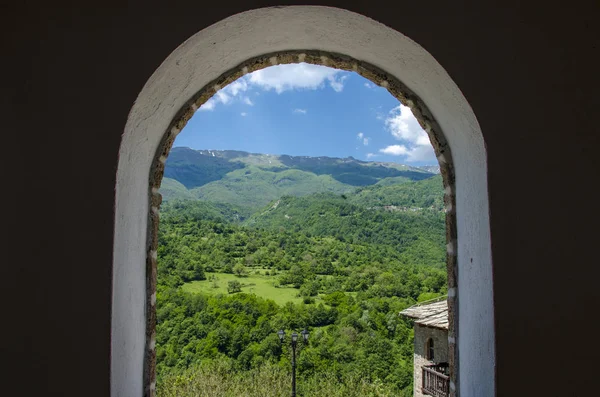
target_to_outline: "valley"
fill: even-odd
[[[412,325],[397,313],[415,303],[443,295],[447,292],[445,237],[442,176],[415,167],[344,159],[277,156],[231,151],[194,151],[175,147],[167,163],[161,192],[165,200],[161,206],[159,236],[157,304],[157,363],[159,395],[175,395],[217,380],[220,385],[251,381],[252,377],[284,377],[289,368],[289,351],[278,342],[276,331],[308,329],[311,334],[310,344],[304,347],[298,363],[299,391],[310,397],[322,389],[340,390],[352,388],[381,396],[412,396]],[[273,395],[259,387],[255,395]],[[207,396],[231,395],[205,392]],[[258,386],[247,383],[248,390]]]

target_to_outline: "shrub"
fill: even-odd
[[[233,280],[228,282],[228,288],[227,286],[228,293],[233,294],[231,293],[241,292],[241,288],[242,286],[240,282],[236,280]]]

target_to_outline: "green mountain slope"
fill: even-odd
[[[382,181],[375,185],[357,189],[356,194],[351,197],[350,202],[357,205],[369,207],[373,207],[392,206],[410,208],[432,208],[436,210],[443,210],[444,206],[443,199],[443,183],[441,174],[418,182],[397,184],[390,184],[389,178]]]
[[[200,222],[209,221],[225,223],[238,223],[244,219],[243,215],[239,209],[229,204],[223,203],[214,203],[202,201],[178,200],[172,200],[161,205],[161,223],[172,224],[179,224],[191,221],[196,222]]]
[[[441,267],[445,267],[445,256],[444,243],[445,239],[444,228],[445,215],[443,211],[428,208],[419,210],[398,210],[390,211],[356,205],[351,194],[343,195],[336,195],[329,193],[320,193],[304,197],[286,196],[272,203],[262,211],[255,214],[244,222],[251,227],[290,232],[299,232],[317,236],[332,236],[341,241],[370,244],[392,247],[401,254],[401,263],[414,264]]]
[[[354,186],[366,186],[375,184],[385,178],[394,177],[402,177],[408,180],[420,180],[428,178],[434,174],[420,167],[414,167],[393,163],[360,161],[351,157],[343,158],[278,155],[261,154],[230,150],[195,150],[185,147],[175,147],[171,151],[167,160],[165,171],[165,177],[177,180],[189,189],[202,186],[208,183],[219,180],[232,171],[252,166],[258,167],[266,171],[281,172],[292,169],[308,172],[318,175],[329,175],[338,182]]]
[[[351,157],[342,159],[338,158],[322,157],[294,156],[281,155],[278,160],[285,166],[291,168],[299,169],[321,175],[325,174],[330,175],[339,182],[355,186],[365,186],[372,185],[385,178],[392,177],[404,177],[410,180],[418,180],[425,179],[432,176],[431,173],[421,169],[393,163],[369,162],[357,160]]]
[[[257,167],[251,166],[232,172],[217,182],[213,182],[192,190],[193,195],[199,199],[215,202],[228,203],[244,208],[252,212],[264,206],[273,200],[285,195],[300,196],[321,192],[344,193],[354,189],[350,186],[340,183],[328,175],[316,175],[312,173],[293,169],[289,169],[279,172],[266,171]]]
[[[172,149],[167,160],[165,170],[164,177],[174,179],[178,181],[189,189],[223,178],[227,173],[244,167],[244,165],[238,162],[233,162],[221,157],[211,156],[205,155],[193,149],[182,147],[177,147]]]
[[[344,158],[296,156],[261,154],[230,150],[217,151],[213,150],[195,150],[184,147],[174,147],[167,160],[164,179],[160,190],[165,201],[176,199],[196,199],[214,202],[227,203],[244,208],[245,214],[249,215],[273,200],[285,195],[303,196],[321,192],[342,193],[352,192],[356,187],[373,187],[383,185],[393,185],[418,180],[425,180],[435,175],[420,168],[392,163],[358,161],[352,157]]]
[[[191,200],[195,199],[194,195],[181,183],[177,180],[166,177],[164,177],[161,183],[160,193],[162,194],[164,201],[167,201],[177,199],[184,199]]]

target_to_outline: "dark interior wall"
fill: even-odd
[[[232,0],[223,4],[183,0],[132,2],[125,6],[117,2],[74,3],[33,0],[1,6],[3,153],[8,156],[3,175],[3,239],[0,268],[2,315],[0,330],[0,394],[15,396],[109,396],[109,379],[111,275],[115,175],[120,138],[129,110],[146,80],[175,47],[197,31],[229,15],[259,6],[294,3]],[[419,43],[442,64],[464,93],[479,120],[488,147],[497,348],[497,389],[500,396],[534,395],[565,396],[583,395],[592,390],[597,354],[575,341],[582,337],[580,324],[598,310],[598,212],[595,208],[594,182],[598,182],[598,127],[594,118],[598,104],[598,24],[592,24],[600,15],[598,0],[572,1],[558,9],[545,2],[523,5],[504,3],[497,6],[441,0],[399,3],[391,10],[388,2],[369,0],[349,6],[348,2],[322,1],[317,3],[347,8],[389,25]]]

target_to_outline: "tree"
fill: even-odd
[[[301,267],[297,265],[293,265],[288,272],[281,275],[280,280],[281,284],[292,284],[296,288],[300,288],[304,281],[304,272]]]
[[[233,280],[228,282],[228,286],[227,289],[229,294],[232,294],[237,292],[241,292],[241,284],[240,282],[236,280]]]
[[[314,281],[309,281],[304,283],[301,287],[299,293],[300,296],[305,297],[309,297],[318,295],[320,286],[320,283],[316,280],[312,280]]]
[[[233,268],[233,272],[236,276],[241,277],[246,277],[248,272],[245,266],[241,264],[236,264]]]
[[[196,280],[203,280],[207,277],[205,277],[204,268],[201,263],[195,262],[193,265],[193,279]]]

